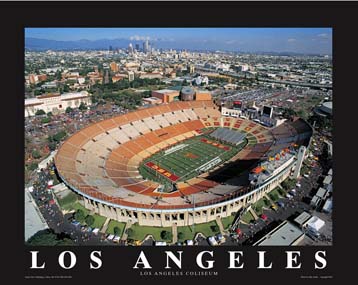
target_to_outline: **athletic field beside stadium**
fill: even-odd
[[[247,139],[243,139],[241,143],[236,146],[221,142],[205,134],[204,134],[186,140],[159,152],[144,160],[140,165],[139,170],[142,176],[146,179],[159,182],[165,185],[188,180],[215,167],[220,165],[235,155],[246,145],[248,141]]]

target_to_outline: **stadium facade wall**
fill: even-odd
[[[98,214],[120,222],[126,222],[137,223],[142,226],[170,227],[175,223],[179,226],[188,226],[194,224],[205,223],[216,220],[216,217],[227,217],[249,204],[254,203],[261,199],[266,194],[274,189],[292,173],[296,163],[296,159],[289,164],[279,173],[260,186],[253,189],[247,193],[240,196],[234,199],[212,205],[193,208],[164,210],[145,209],[126,207],[112,204],[89,197],[83,197],[85,208]],[[78,194],[83,195],[80,191],[74,189]]]

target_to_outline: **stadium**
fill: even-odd
[[[312,133],[312,128],[303,120],[299,118],[293,121],[287,121],[277,127],[269,129],[248,119],[221,116],[220,108],[211,101],[176,101],[166,104],[138,110],[93,124],[74,134],[61,145],[55,157],[55,163],[58,174],[67,186],[83,197],[85,207],[94,212],[118,221],[136,223],[140,225],[166,227],[174,225],[183,226],[212,221],[219,217],[226,217],[255,202],[294,172],[298,165],[300,146],[308,146]]]

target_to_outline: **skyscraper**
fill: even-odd
[[[135,44],[135,48],[138,52],[140,50],[139,45],[140,44]]]
[[[148,53],[150,51],[149,48],[150,50],[150,45],[148,39],[144,42],[143,43],[143,49],[144,53]]]
[[[133,52],[133,47],[131,42],[128,47],[128,53],[132,54]]]

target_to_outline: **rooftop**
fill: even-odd
[[[28,191],[25,191],[25,200],[24,198],[25,206],[25,241],[26,241],[36,233],[41,230],[48,228],[48,226],[39,210],[35,204],[31,195]]]
[[[295,226],[291,223],[287,221],[284,221],[284,222],[270,232],[257,242],[253,245],[264,246],[287,246],[294,245],[300,238],[304,236],[304,234],[299,228]]]
[[[297,223],[297,224],[302,225],[306,222],[311,218],[311,214],[308,214],[310,213],[303,211],[305,212],[303,212],[293,220]]]

